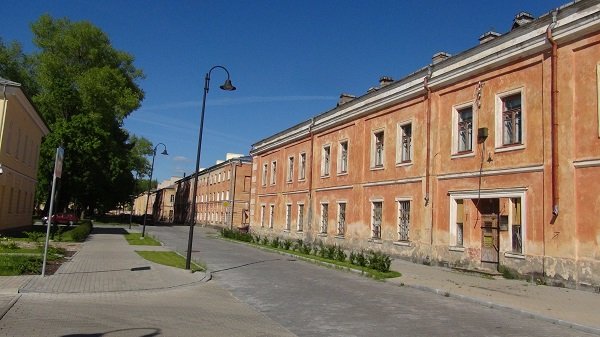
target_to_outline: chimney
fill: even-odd
[[[479,37],[479,43],[482,44],[483,44],[496,38],[500,36],[501,36],[501,34],[494,31],[488,31]]]
[[[380,86],[380,87],[384,87],[394,82],[393,78],[388,76],[381,76],[379,80]]]
[[[435,64],[436,64],[450,57],[451,57],[451,55],[445,52],[439,52],[435,54],[434,54],[432,58],[432,63]]]
[[[513,30],[526,24],[532,22],[535,18],[530,14],[526,12],[520,12],[515,16],[511,30]]]
[[[351,101],[357,97],[355,96],[350,94],[344,93],[342,93],[339,98],[339,100],[337,104],[337,106],[339,106]]]

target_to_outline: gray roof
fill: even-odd
[[[21,84],[16,82],[11,81],[7,79],[0,77],[0,85],[7,85],[12,86],[21,87]]]

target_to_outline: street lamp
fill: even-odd
[[[147,210],[149,201],[149,198],[152,181],[153,171],[156,153],[159,145],[163,145],[164,149],[164,151],[160,154],[164,155],[168,155],[166,147],[167,146],[163,143],[159,143],[153,148],[153,153],[151,169],[150,177],[148,187],[146,203],[144,216],[143,223],[142,233],[141,238],[143,239],[145,235],[145,230],[147,214]]]
[[[225,80],[224,84],[220,86],[221,89],[227,91],[232,91],[236,90],[236,87],[232,85],[229,72],[224,66],[214,66],[205,74],[205,82],[202,105],[199,130],[196,164],[194,174],[194,180],[192,200],[191,221],[189,229],[188,245],[187,249],[185,269],[190,270],[193,236],[193,232],[196,220],[196,197],[197,191],[200,160],[202,140],[203,126],[205,110],[206,97],[209,90],[210,76],[211,73],[214,69],[219,68],[225,71],[227,75],[227,79]]]

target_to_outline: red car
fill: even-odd
[[[79,218],[74,214],[68,213],[58,213],[52,215],[52,223],[55,224],[66,224],[71,225],[75,224],[79,222]],[[48,220],[47,216],[42,219],[43,224],[46,224]]]

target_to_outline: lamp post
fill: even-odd
[[[157,149],[159,145],[163,145],[164,149],[164,151],[160,154],[164,155],[168,155],[166,147],[167,146],[163,143],[159,143],[153,148],[153,153],[151,169],[150,177],[148,187],[146,203],[143,222],[142,233],[141,238],[143,239],[145,235],[145,230],[147,214],[147,210],[149,201],[149,197],[151,188],[153,172],[154,165]]]
[[[220,86],[221,89],[227,91],[232,91],[236,90],[236,87],[232,85],[229,72],[225,67],[217,65],[219,66],[214,66],[205,74],[205,82],[200,120],[196,164],[194,174],[195,174],[194,178],[191,213],[191,220],[189,230],[188,244],[186,258],[186,264],[185,269],[190,270],[193,236],[193,232],[196,221],[196,198],[198,183],[198,179],[200,160],[202,140],[204,117],[205,112],[206,96],[209,91],[210,75],[213,70],[219,68],[225,71],[227,75],[227,79],[225,80],[224,84]]]

